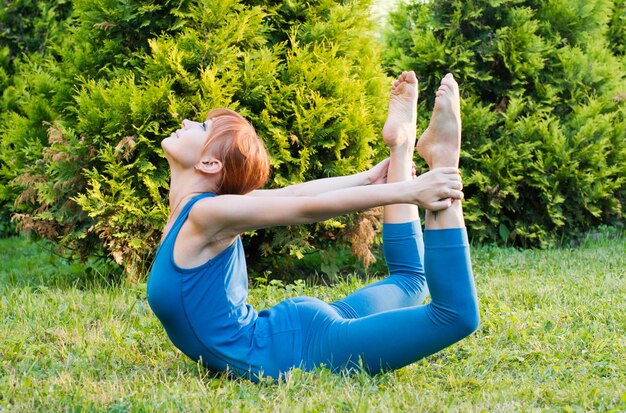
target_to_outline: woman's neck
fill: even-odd
[[[214,192],[212,186],[191,177],[187,179],[177,174],[172,173],[170,184],[169,201],[170,213],[163,232],[162,239],[163,240],[186,203],[190,201],[193,197],[202,193],[210,192]]]
[[[203,174],[196,172],[187,171],[187,173],[176,173],[172,171],[170,183],[169,202],[170,210],[170,214],[176,214],[179,206],[185,199],[188,199],[197,194],[209,192],[215,192],[217,188],[210,178]]]

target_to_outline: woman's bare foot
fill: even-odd
[[[403,72],[393,84],[391,91],[388,109],[388,117],[382,131],[384,141],[389,147],[391,151],[407,149],[412,151],[414,146],[416,132],[418,87],[418,81],[414,72]]]
[[[460,99],[458,85],[451,74],[447,74],[442,80],[436,95],[433,113],[428,127],[421,136],[417,143],[416,148],[421,157],[425,160],[431,169],[439,167],[450,166],[458,168],[460,152],[461,136]]]

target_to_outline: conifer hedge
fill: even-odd
[[[385,117],[389,80],[379,63],[384,60],[389,76],[408,69],[417,71],[421,83],[420,125],[425,129],[438,81],[448,70],[456,75],[463,93],[464,149],[462,154],[468,223],[473,239],[539,247],[603,223],[624,224],[626,186],[624,0],[540,0],[416,1],[402,6],[391,16],[382,59],[368,14],[369,0],[263,1],[217,0],[122,1],[108,0],[13,0],[0,11],[0,231],[7,232],[9,211],[21,227],[56,242],[62,250],[83,258],[95,255],[113,258],[133,280],[145,274],[167,215],[168,169],[159,144],[184,118],[201,119],[212,107],[223,106],[238,110],[251,120],[270,150],[273,172],[268,187],[363,170],[384,155],[379,132]],[[354,250],[367,258],[375,215],[370,213],[306,227],[289,227],[251,234],[244,239],[253,269],[261,271],[287,255],[300,256],[315,249],[352,241]]]
[[[56,0],[44,2],[34,0],[0,1],[0,92],[5,93],[13,82],[13,75],[15,71],[15,60],[24,55],[44,55],[53,42],[63,31],[61,27],[63,22],[68,16],[70,8],[69,0]],[[5,186],[0,182],[0,237],[15,235],[15,223],[11,221],[12,205],[11,194],[1,194]],[[0,104],[0,113],[3,114],[9,109]],[[0,171],[7,169],[0,163]]]
[[[462,89],[463,147],[461,165],[465,172],[466,216],[473,240],[531,246],[544,246],[604,223],[623,225],[626,211],[626,89],[624,57],[625,9],[623,0],[489,0],[463,1],[434,0],[429,2],[414,1],[400,7],[390,18],[390,28],[386,34],[384,58],[392,73],[412,67],[419,75],[422,88],[421,121],[425,128],[439,79],[448,71],[455,75]]]
[[[168,169],[159,144],[184,118],[202,119],[211,108],[220,106],[236,109],[251,120],[270,151],[273,172],[268,187],[280,186],[305,180],[360,171],[373,164],[381,146],[380,131],[385,116],[389,82],[380,65],[379,47],[371,41],[373,27],[368,15],[369,1],[299,1],[179,0],[162,2],[97,0],[73,0],[61,35],[51,39],[50,47],[25,54],[14,61],[14,71],[2,95],[0,202],[10,203],[21,228],[31,230],[58,243],[62,249],[83,257],[96,254],[113,257],[133,279],[145,274],[167,216]],[[345,218],[307,227],[290,227],[261,232],[248,237],[251,264],[257,268],[285,253],[300,256],[314,248],[325,247],[328,238],[340,238],[355,219]]]

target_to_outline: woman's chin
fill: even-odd
[[[172,141],[178,138],[174,135],[176,134],[172,134],[171,136],[164,138],[161,142],[161,147],[165,150],[169,143],[174,142]]]

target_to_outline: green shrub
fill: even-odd
[[[71,11],[62,23],[57,24],[45,39],[46,47],[34,51],[24,48],[24,55],[13,60],[14,70],[2,99],[3,112],[0,121],[0,136],[2,148],[0,176],[0,202],[9,204],[22,228],[58,242],[62,250],[86,258],[89,254],[106,255],[107,251],[101,248],[97,232],[93,231],[94,222],[76,203],[73,198],[84,190],[87,182],[82,172],[98,148],[81,148],[72,146],[86,137],[73,135],[77,121],[75,96],[88,79],[108,79],[129,71],[139,62],[137,54],[147,49],[147,40],[152,31],[161,32],[177,20],[167,1],[162,6],[146,5],[141,2],[118,4],[112,1],[92,2],[85,1],[63,2],[57,2]],[[44,2],[24,2],[29,8],[48,10]],[[72,136],[66,137],[65,130]]]
[[[391,72],[412,68],[419,74],[424,97],[420,106],[422,126],[426,127],[438,82],[447,71],[454,74],[462,89],[463,147],[461,166],[465,171],[466,216],[473,239],[531,246],[544,246],[599,224],[624,222],[626,197],[626,139],[624,67],[613,53],[623,51],[623,1],[544,0],[526,1],[519,0],[437,1],[404,4],[391,16],[384,58]],[[622,46],[613,43],[620,37]]]
[[[0,10],[0,44],[7,48],[12,60],[25,53],[45,52],[48,47],[55,41],[62,32],[60,27],[71,11],[71,2],[67,0],[40,1],[34,0],[13,0],[11,1],[3,1]]]
[[[70,13],[70,2],[66,0],[56,0],[44,2],[29,0],[3,1],[0,10],[0,92],[8,98],[0,104],[0,116],[4,117],[7,111],[15,107],[16,102],[11,93],[16,62],[26,55],[46,55],[49,51],[50,46],[60,39],[64,27],[63,23]],[[15,196],[0,182],[0,237],[15,235],[15,223],[11,221],[12,204],[11,199]],[[0,163],[0,176],[6,173],[7,167]],[[10,102],[13,106],[6,108],[6,102]]]
[[[310,179],[360,171],[373,164],[380,144],[379,133],[385,113],[388,81],[380,65],[378,46],[370,41],[372,24],[368,19],[368,1],[291,2],[220,0],[162,2],[160,6],[143,2],[74,1],[69,32],[54,48],[53,56],[37,56],[20,62],[14,81],[2,100],[8,110],[0,122],[2,143],[0,197],[13,200],[21,226],[58,242],[60,246],[83,257],[94,254],[110,255],[135,279],[146,272],[168,213],[166,203],[169,173],[159,144],[184,118],[199,119],[217,105],[236,109],[251,120],[270,151],[273,170],[270,188]],[[260,232],[245,238],[253,267],[259,271],[286,253],[299,257],[309,251],[326,246],[330,238],[348,238],[349,226],[360,220],[349,217],[306,227],[289,227]]]
[[[626,54],[626,0],[613,0],[613,8],[609,22],[607,34],[607,38],[609,43],[609,46],[616,55],[624,57]]]

